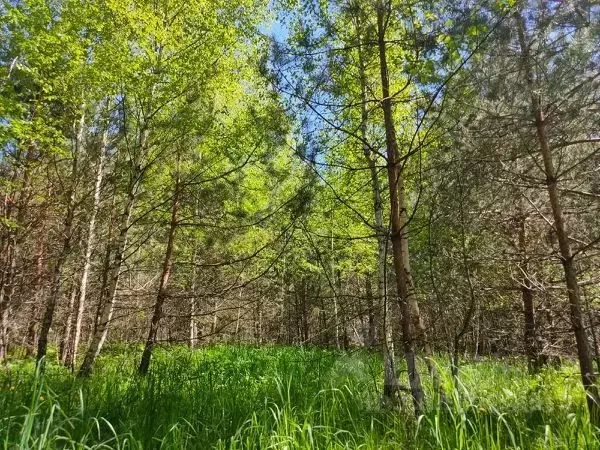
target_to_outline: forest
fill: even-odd
[[[209,449],[600,449],[600,2],[591,0],[0,0],[0,446],[6,449]]]

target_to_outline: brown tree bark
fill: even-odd
[[[198,329],[196,315],[197,304],[196,291],[196,279],[197,275],[196,270],[197,248],[195,248],[192,259],[192,264],[193,268],[192,275],[191,286],[192,296],[190,300],[190,306],[189,329],[189,336],[188,345],[190,349],[195,348],[197,342],[198,336]]]
[[[308,343],[309,339],[309,311],[307,295],[308,295],[308,288],[307,284],[306,277],[302,277],[300,284],[299,303],[300,308],[299,315],[299,335],[301,343],[304,344]],[[336,341],[336,348],[339,348],[339,341]]]
[[[175,183],[175,190],[172,203],[171,212],[171,218],[161,276],[154,308],[153,316],[151,320],[150,327],[138,370],[139,375],[146,375],[148,371],[153,348],[155,344],[160,321],[163,315],[164,304],[167,297],[167,288],[172,268],[173,258],[174,241],[179,222],[178,217],[178,212],[180,204],[181,188],[178,178]]]
[[[30,178],[31,162],[36,157],[36,144],[30,141],[25,151],[18,148],[14,159],[22,164],[24,165],[21,177],[18,168],[14,169],[11,178],[11,185],[19,185],[21,186],[4,195],[2,207],[4,219],[8,222],[15,220],[18,227],[9,227],[0,234],[0,248],[2,252],[0,261],[2,264],[0,268],[0,360],[6,360],[9,342],[9,321],[11,309],[16,288],[16,279],[18,270],[17,263],[23,238],[21,231],[25,221],[27,209],[31,195],[31,182]],[[31,119],[35,115],[35,111],[31,111]]]
[[[542,365],[540,344],[536,326],[533,293],[528,277],[529,267],[527,252],[526,225],[526,217],[522,213],[518,219],[518,243],[520,256],[519,265],[519,269],[521,276],[521,293],[523,306],[524,322],[524,331],[525,349],[528,362],[528,368],[530,373],[537,373],[540,369]]]
[[[263,317],[262,298],[260,298],[255,302],[254,319],[254,339],[256,344],[262,345],[263,337]]]
[[[133,162],[129,185],[127,191],[127,196],[124,208],[119,218],[119,231],[114,244],[109,244],[104,265],[98,312],[89,345],[79,371],[79,376],[89,376],[95,361],[101,350],[107,336],[114,310],[121,269],[124,259],[133,210],[137,197],[142,175],[137,162]]]
[[[424,408],[424,395],[417,364],[414,347],[414,340],[411,324],[414,320],[410,314],[420,316],[416,302],[413,298],[414,294],[410,270],[407,233],[407,216],[405,192],[398,151],[396,133],[393,116],[389,85],[390,85],[386,53],[385,33],[386,13],[386,6],[382,3],[377,4],[377,23],[380,70],[383,97],[382,102],[386,138],[388,183],[389,183],[392,253],[401,314],[402,345],[407,365],[410,387],[416,415],[420,415]]]
[[[535,125],[535,129],[543,164],[547,192],[554,222],[554,227],[558,241],[560,259],[564,273],[569,305],[570,319],[575,338],[581,375],[582,383],[586,393],[587,403],[591,422],[600,427],[600,397],[589,344],[584,325],[580,291],[576,274],[574,257],[571,246],[563,212],[561,198],[559,194],[557,172],[554,166],[553,156],[547,132],[547,124],[542,103],[542,97],[536,88],[532,60],[526,36],[524,20],[520,13],[515,13],[522,63],[531,97],[531,109]]]
[[[391,316],[388,302],[386,276],[388,231],[383,222],[383,202],[381,196],[381,186],[375,155],[368,144],[367,128],[368,122],[367,99],[367,83],[366,70],[362,46],[363,38],[359,11],[357,15],[356,31],[359,42],[358,48],[359,78],[361,89],[361,119],[360,130],[362,142],[362,151],[369,168],[371,183],[375,230],[377,234],[377,291],[381,312],[381,322],[380,326],[382,338],[382,350],[384,365],[384,386],[383,393],[385,398],[392,399],[398,392],[399,384],[396,373],[395,364],[395,357]],[[370,323],[372,318],[370,314]]]
[[[478,305],[469,258],[469,250],[467,244],[467,239],[466,220],[464,208],[465,197],[462,183],[458,178],[457,183],[459,190],[459,205],[458,210],[460,223],[461,257],[465,279],[467,283],[468,291],[468,300],[467,309],[463,317],[462,323],[454,335],[453,346],[452,367],[451,367],[453,379],[456,388],[458,388],[458,382],[460,363],[460,342],[470,328],[477,309]]]
[[[214,342],[216,341],[219,323],[219,317],[218,312],[220,305],[216,297],[213,302],[213,311],[211,323],[210,327],[210,331],[211,341]]]
[[[73,283],[71,287],[71,293],[69,297],[69,302],[67,308],[67,316],[63,328],[61,340],[59,347],[59,359],[61,364],[65,365],[66,360],[69,349],[69,342],[70,344],[73,328],[73,314],[75,310],[75,305],[76,299],[78,292],[78,287],[76,283]]]
[[[83,111],[78,124],[76,127],[72,166],[71,171],[72,180],[69,190],[66,215],[64,220],[62,232],[63,234],[63,239],[60,251],[54,266],[50,286],[50,292],[48,296],[42,321],[38,341],[37,359],[38,363],[46,356],[49,332],[53,322],[54,314],[60,295],[61,274],[63,266],[71,252],[73,232],[76,204],[75,200],[78,174],[78,163],[79,153],[84,147],[83,137],[85,122],[85,114]]]
[[[31,311],[31,315],[27,333],[27,355],[33,357],[38,338],[37,330],[39,323],[38,314],[39,306],[42,301],[44,290],[44,248],[45,244],[44,235],[41,235],[38,239],[36,245],[36,270],[35,293]]]
[[[340,330],[339,309],[339,305],[336,286],[336,277],[335,262],[334,251],[333,228],[333,210],[331,213],[331,228],[330,251],[331,249],[330,274],[328,277],[332,294],[334,319],[334,340],[336,349],[340,349]],[[303,314],[306,314],[305,300],[306,293],[304,289],[303,306]],[[305,323],[309,323],[307,319]]]
[[[5,360],[7,356],[9,335],[9,314],[12,301],[12,297],[14,293],[14,281],[16,269],[16,238],[13,232],[7,236],[2,249],[3,257],[3,268],[0,281],[0,360]]]
[[[371,280],[369,275],[365,275],[365,288],[367,312],[367,322],[363,328],[366,328],[363,333],[364,335],[365,347],[371,349],[376,348],[377,344],[376,321],[376,308],[372,290]],[[363,316],[361,314],[361,321]]]
[[[85,304],[89,274],[93,249],[95,244],[95,230],[96,218],[100,207],[101,193],[105,158],[108,144],[108,132],[105,130],[103,134],[102,146],[96,170],[96,176],[94,188],[94,197],[92,209],[88,225],[88,232],[85,249],[84,261],[81,278],[79,285],[79,295],[76,304],[76,314],[74,324],[74,329],[73,338],[68,340],[64,364],[68,367],[74,368],[81,336],[83,316],[85,309]]]
[[[151,115],[144,114],[138,122],[139,127],[137,145],[129,162],[130,168],[125,204],[119,219],[119,232],[114,246],[110,244],[107,251],[108,258],[114,250],[112,264],[110,258],[106,261],[100,297],[98,313],[96,317],[94,329],[90,338],[90,343],[77,376],[90,376],[93,365],[102,348],[107,336],[109,327],[114,311],[122,265],[124,261],[133,211],[145,172],[148,167],[142,164],[150,146],[149,142]],[[152,84],[149,89],[147,101],[143,109],[149,114],[153,109],[156,84]],[[155,74],[159,72],[162,58],[162,46],[158,45],[154,49],[157,57],[156,64],[150,68],[150,72]]]

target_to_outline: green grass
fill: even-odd
[[[383,408],[380,398],[381,361],[377,355],[360,352],[347,353],[305,348],[219,346],[192,352],[182,347],[157,350],[152,360],[151,373],[143,379],[134,374],[140,352],[124,349],[107,353],[100,358],[93,376],[87,380],[78,379],[56,364],[48,363],[44,376],[36,376],[33,361],[14,360],[0,370],[0,444],[5,448],[116,448],[120,449],[175,448],[207,449],[212,448],[261,448],[306,449],[314,448],[415,449],[443,448],[454,449],[596,449],[600,447],[587,420],[583,394],[575,368],[549,369],[534,377],[528,375],[523,364],[488,361],[464,366],[461,371],[461,386],[454,391],[449,379],[444,380],[449,408],[436,408],[428,395],[429,405],[425,415],[416,420],[410,410],[408,397],[399,409]],[[440,373],[447,374],[449,368],[440,363]]]

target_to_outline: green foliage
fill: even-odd
[[[44,375],[36,374],[32,362],[14,361],[0,373],[0,434],[4,448],[196,448],[351,448],[552,449],[599,448],[587,421],[582,390],[577,387],[576,370],[570,365],[561,370],[548,369],[536,376],[528,376],[521,362],[483,361],[462,368],[459,389],[453,390],[450,378],[445,380],[449,408],[432,408],[416,422],[408,410],[397,411],[383,408],[379,401],[380,359],[373,354],[336,352],[307,348],[272,347],[259,349],[250,347],[219,346],[192,352],[182,347],[170,347],[156,352],[151,373],[145,378],[136,377],[133,363],[140,352],[134,348],[115,348],[100,358],[98,369],[90,380],[81,380],[54,364],[49,364]],[[440,373],[447,373],[447,366],[440,363]]]

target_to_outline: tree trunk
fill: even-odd
[[[281,285],[280,293],[279,293],[281,305],[280,306],[280,314],[281,314],[278,333],[278,343],[287,343],[286,338],[289,332],[289,327],[285,325],[287,325],[287,310],[290,309],[286,307],[286,291],[285,268],[285,256],[283,256],[282,266],[281,273],[281,277],[280,281]]]
[[[73,313],[75,309],[75,302],[77,295],[77,285],[73,282],[71,289],[71,293],[69,297],[69,301],[67,309],[67,316],[64,324],[61,341],[59,347],[59,359],[61,364],[65,365],[67,357],[69,350],[69,344],[71,340],[72,333],[73,327]]]
[[[330,219],[331,219],[330,226],[330,252],[331,250],[330,269],[329,282],[331,290],[334,310],[334,340],[336,349],[340,349],[340,342],[339,337],[340,331],[339,308],[337,291],[336,286],[336,279],[335,258],[334,247],[333,224],[333,210],[332,208]]]
[[[371,282],[369,275],[365,275],[365,288],[367,304],[367,320],[365,338],[365,347],[371,349],[375,348],[377,343],[376,324],[375,303],[373,297]],[[362,313],[361,316],[362,319]]]
[[[589,342],[585,331],[579,286],[576,275],[574,260],[568,233],[563,214],[561,201],[558,189],[557,173],[554,167],[553,157],[547,133],[546,123],[542,105],[541,95],[536,89],[528,43],[526,41],[524,20],[518,12],[516,15],[519,41],[523,66],[526,76],[526,80],[531,96],[531,108],[535,124],[540,153],[542,157],[548,195],[554,221],[554,226],[558,240],[560,260],[563,267],[568,295],[571,325],[575,336],[582,383],[586,393],[587,403],[591,422],[600,427],[600,399]]]
[[[42,301],[44,289],[43,288],[44,258],[44,236],[39,236],[36,246],[36,271],[35,292],[34,299],[31,310],[31,315],[27,333],[27,354],[30,356],[34,356],[35,348],[38,338],[37,331],[38,321],[38,309]]]
[[[308,284],[305,277],[303,277],[301,283],[301,289],[300,304],[301,308],[300,327],[300,331],[301,341],[303,345],[308,343],[309,339],[309,310],[307,298],[308,292]],[[336,317],[337,320],[337,314]]]
[[[178,212],[180,203],[181,187],[178,177],[175,183],[175,190],[173,198],[171,214],[171,220],[168,234],[167,243],[163,264],[163,267],[153,314],[147,339],[138,370],[139,375],[146,375],[148,371],[153,348],[155,344],[160,321],[163,314],[164,303],[167,297],[166,291],[171,272],[173,260],[174,239],[178,225]]]
[[[459,191],[459,213],[460,227],[461,249],[461,258],[468,289],[468,302],[467,309],[463,317],[462,324],[455,334],[453,342],[453,355],[451,363],[451,368],[453,380],[456,389],[458,389],[458,382],[460,362],[459,354],[460,352],[460,342],[470,328],[478,306],[469,259],[469,250],[467,244],[467,239],[466,220],[464,208],[465,197],[462,182],[458,178],[457,183]]]
[[[241,313],[241,306],[238,306],[237,311],[236,325],[235,329],[234,338],[236,343],[239,343],[239,333],[240,329]],[[241,289],[239,292],[241,296]]]
[[[593,357],[596,363],[596,367],[597,373],[600,373],[600,353],[598,344],[597,333],[596,329],[597,325],[596,320],[592,311],[588,296],[586,293],[584,288],[582,286],[581,291],[581,295],[584,300],[586,311],[588,317],[589,329],[592,339]]]
[[[211,342],[215,342],[216,340],[217,331],[219,323],[219,319],[218,312],[219,304],[216,298],[215,298],[213,302],[213,316],[212,318],[210,330]]]
[[[381,321],[382,351],[384,363],[384,387],[383,391],[384,397],[390,400],[398,393],[399,383],[396,375],[394,347],[390,309],[388,305],[386,275],[388,231],[383,222],[383,204],[381,196],[381,185],[379,179],[379,174],[376,164],[376,157],[371,150],[367,140],[368,113],[367,108],[367,83],[365,63],[363,56],[362,45],[358,45],[359,74],[361,89],[361,121],[360,128],[362,143],[362,150],[370,172],[375,228],[377,235],[377,286],[378,300],[381,307]],[[357,38],[362,41],[360,21],[357,25]]]
[[[4,361],[7,357],[8,347],[8,323],[9,313],[7,297],[3,290],[0,294],[0,360]]]
[[[262,331],[262,299],[256,300],[254,319],[254,334],[255,344],[262,345],[263,334]]]
[[[30,141],[26,153],[20,190],[15,189],[12,194],[6,193],[3,202],[4,218],[8,220],[16,219],[17,228],[9,228],[1,234],[2,265],[0,275],[0,360],[6,360],[9,342],[9,318],[16,286],[17,262],[21,242],[23,238],[21,228],[25,220],[25,214],[30,196],[30,163],[35,157],[35,144]],[[19,177],[18,169],[14,169],[10,182],[16,185]],[[21,161],[21,151],[17,150],[15,161]],[[16,216],[13,212],[13,207],[17,209]],[[32,118],[36,114],[32,113]]]
[[[42,321],[38,341],[38,346],[36,359],[39,362],[46,356],[49,332],[52,325],[54,313],[60,294],[61,270],[71,250],[71,244],[72,224],[74,215],[73,207],[69,205],[67,216],[64,225],[64,233],[65,235],[61,251],[55,264],[52,275],[50,292],[47,300],[45,310]]]
[[[522,276],[521,281],[521,290],[523,306],[524,320],[524,333],[525,347],[528,363],[528,368],[530,373],[537,373],[541,367],[540,348],[536,327],[533,297],[533,290],[531,289],[527,274],[529,268],[526,241],[526,218],[523,213],[519,218],[518,240],[520,256],[519,266],[519,270]]]
[[[101,193],[101,188],[103,176],[105,157],[108,145],[107,138],[107,129],[103,134],[103,143],[97,166],[95,183],[94,188],[94,198],[92,210],[89,221],[83,268],[80,282],[79,293],[76,308],[77,313],[75,318],[74,331],[72,339],[68,341],[66,357],[63,364],[73,369],[76,361],[78,349],[81,337],[82,322],[85,309],[85,304],[89,273],[91,265],[91,259],[93,250],[95,243],[95,228],[96,218],[100,207]]]
[[[83,137],[85,121],[85,113],[82,112],[76,133],[71,172],[72,177],[67,207],[66,215],[63,227],[63,241],[62,246],[53,270],[50,287],[50,292],[46,304],[39,335],[38,342],[37,358],[38,363],[46,356],[49,332],[53,322],[54,312],[60,296],[60,290],[61,274],[63,266],[71,252],[73,229],[76,204],[75,200],[78,174],[78,163],[79,153],[83,147]]]
[[[416,415],[420,415],[424,407],[424,394],[418,370],[414,347],[414,340],[411,328],[411,312],[419,323],[420,316],[413,291],[409,260],[407,232],[407,218],[404,182],[399,165],[398,151],[389,86],[389,78],[386,55],[384,6],[380,3],[377,8],[378,45],[383,99],[382,104],[386,137],[387,159],[387,168],[391,209],[391,236],[394,267],[401,314],[402,344],[407,366],[410,387]]]
[[[196,279],[197,275],[196,270],[197,248],[195,248],[192,259],[192,263],[193,267],[192,276],[191,286],[192,296],[190,300],[190,307],[189,330],[189,338],[188,345],[190,349],[195,348],[197,340],[198,330],[196,318],[197,301],[196,296]]]
[[[188,345],[190,349],[194,349],[196,345],[197,337],[197,327],[195,315],[196,315],[196,298],[192,296],[190,303],[190,310],[189,333],[189,338]]]
[[[111,265],[110,259],[105,262],[105,268],[99,304],[99,310],[96,318],[96,322],[85,357],[79,372],[79,376],[89,376],[96,358],[99,354],[107,336],[110,323],[113,315],[121,270],[126,250],[133,209],[136,202],[144,171],[142,167],[142,159],[147,150],[149,133],[147,122],[144,118],[142,129],[140,130],[139,147],[130,163],[131,169],[127,191],[127,196],[124,208],[119,220],[119,231],[114,248],[114,257]],[[110,246],[108,252],[110,257]]]
[[[131,218],[137,190],[137,182],[130,187],[126,203],[120,218],[120,227],[116,242],[114,246],[114,255],[111,262],[110,257],[111,250],[107,250],[107,256],[109,259],[105,261],[102,286],[100,295],[99,308],[95,325],[85,357],[79,372],[79,376],[89,376],[96,358],[99,354],[106,338],[110,322],[113,314],[121,268],[128,239],[128,234],[130,227]]]
[[[5,245],[3,247],[3,256],[4,256],[2,276],[0,288],[0,360],[5,360],[7,356],[9,335],[9,316],[12,297],[14,293],[14,281],[16,269],[16,247],[17,245],[15,233],[11,233],[6,239]]]

